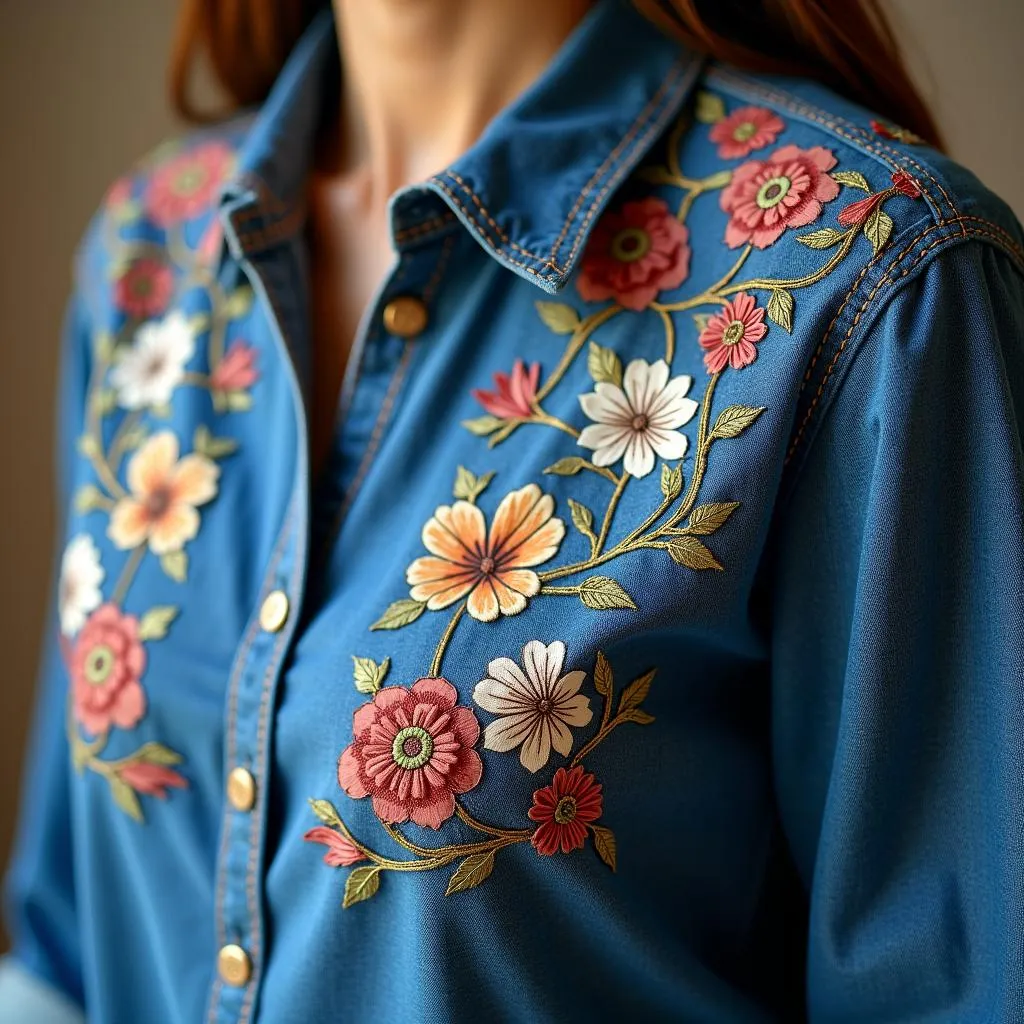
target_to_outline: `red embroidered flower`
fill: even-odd
[[[600,817],[603,807],[602,786],[596,783],[594,775],[585,772],[582,766],[578,765],[570,769],[560,768],[556,771],[551,784],[536,791],[533,795],[533,804],[528,813],[530,819],[541,823],[532,836],[531,842],[539,854],[548,856],[560,850],[566,854],[585,845],[588,825]]]
[[[918,198],[922,195],[921,190],[914,178],[905,171],[900,170],[892,174],[892,187],[899,193],[910,198]]]
[[[144,319],[161,315],[168,305],[173,289],[173,273],[170,267],[159,259],[143,258],[134,261],[116,281],[114,295],[117,307],[133,317]]]
[[[679,287],[688,276],[690,259],[687,228],[676,219],[665,202],[654,197],[625,203],[619,211],[606,214],[595,229],[587,247],[577,285],[579,293],[587,302],[615,298],[626,310],[641,311],[662,291]]]
[[[903,170],[892,173],[892,185],[889,189],[874,193],[845,207],[838,215],[838,223],[842,226],[847,227],[865,222],[879,205],[894,194],[901,194],[911,198],[919,198],[922,193],[916,181]]]
[[[724,238],[731,249],[749,243],[762,250],[776,241],[787,228],[803,226],[813,222],[821,213],[823,203],[833,199],[839,194],[839,186],[828,173],[838,162],[829,149],[817,146],[804,150],[790,144],[781,148],[764,161],[750,161],[737,168],[730,184],[721,192],[720,205],[731,217]]]
[[[306,832],[303,837],[305,841],[325,844],[328,848],[323,858],[324,863],[333,867],[342,867],[351,865],[365,859],[365,855],[347,838],[335,830],[325,826],[318,826]]]
[[[710,132],[710,139],[718,145],[718,156],[724,159],[729,159],[747,156],[752,151],[774,143],[779,135],[785,128],[784,122],[771,110],[754,106],[748,106],[739,109],[713,126]]]
[[[379,690],[371,703],[364,704],[354,714],[354,741],[343,751],[338,764],[339,784],[351,798],[372,797],[374,812],[384,823],[397,824],[411,820],[416,824],[436,829],[456,812],[454,795],[468,792],[478,784],[482,775],[482,760],[473,748],[479,738],[480,726],[472,710],[457,704],[457,690],[442,678],[421,678],[409,688],[394,686]]]
[[[888,125],[883,122],[874,119],[870,121],[871,128],[880,136],[887,139],[910,144],[918,144],[924,142],[922,138],[909,130],[895,126]]]
[[[494,373],[495,390],[473,389],[472,394],[489,413],[500,418],[525,419],[531,416],[539,380],[540,364],[535,362],[527,369],[522,360],[516,359],[511,375],[500,372]]]
[[[754,297],[739,291],[733,300],[726,302],[721,312],[712,316],[698,338],[699,343],[706,351],[704,362],[709,373],[717,373],[727,365],[739,370],[751,363],[757,358],[756,344],[765,336],[767,329],[764,323],[765,309],[757,306]]]
[[[84,728],[92,734],[99,734],[114,726],[127,730],[136,725],[146,712],[146,700],[140,681],[146,665],[146,652],[138,636],[139,622],[136,617],[122,614],[115,604],[108,603],[99,607],[89,618],[80,632],[72,650],[69,667],[72,683],[75,715]]]
[[[214,390],[229,391],[241,390],[252,386],[259,378],[259,372],[255,369],[256,350],[246,342],[238,340],[232,343],[221,361],[213,370],[210,376],[210,385]]]
[[[165,766],[141,762],[133,762],[120,769],[119,774],[122,780],[138,792],[164,799],[168,796],[166,787],[187,788],[188,784],[187,780],[177,772]]]
[[[213,141],[171,159],[154,173],[145,193],[145,208],[155,224],[165,228],[198,215],[210,205],[220,185],[230,171],[234,158],[232,150],[224,143]]]

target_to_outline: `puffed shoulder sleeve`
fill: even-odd
[[[55,584],[52,610],[46,630],[34,721],[23,777],[20,818],[14,853],[5,879],[6,918],[14,949],[0,964],[0,1019],[29,1024],[62,1024],[83,1019],[77,1007],[82,1001],[81,955],[72,856],[73,823],[69,803],[70,764],[65,733],[67,681],[61,650],[61,625]],[[91,339],[89,320],[81,297],[74,297],[67,314],[62,358],[57,457],[60,518],[70,521],[73,455],[83,419]],[[58,535],[65,562],[74,539],[67,521]]]
[[[811,1021],[922,1021],[967,1024],[1024,1019],[1024,315],[1024,281],[1010,251],[969,239],[941,250],[887,297],[840,358],[847,361],[784,508],[780,508],[771,588],[774,760],[782,823],[810,901],[806,998]]]

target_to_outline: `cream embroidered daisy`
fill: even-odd
[[[132,347],[123,354],[111,374],[111,383],[117,391],[119,404],[128,410],[169,403],[173,393],[184,377],[186,365],[195,352],[195,339],[187,318],[180,312],[175,311],[162,320],[143,324],[136,333]]]
[[[61,632],[68,637],[76,634],[84,625],[89,614],[101,604],[101,587],[105,574],[100,561],[99,551],[91,536],[83,533],[75,536],[68,544],[62,556],[58,593],[58,610]]]

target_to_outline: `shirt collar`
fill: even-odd
[[[598,0],[535,84],[494,119],[474,146],[452,165],[423,184],[403,190],[392,198],[392,226],[408,231],[410,217],[425,218],[424,192],[436,194],[494,259],[545,290],[554,293],[566,284],[590,231],[617,186],[624,181],[679,112],[701,69],[700,59],[660,33],[625,0]],[[325,74],[336,74],[337,51],[331,11],[319,14],[296,48],[254,124],[240,155],[234,187],[225,191],[234,208],[257,206],[244,214],[248,244],[238,248],[273,244],[300,227],[304,184],[309,169]]]

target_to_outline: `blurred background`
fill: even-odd
[[[0,736],[0,864],[6,863],[18,796],[18,781],[52,569],[51,562],[56,516],[52,498],[53,401],[60,326],[69,286],[72,254],[81,231],[112,180],[162,139],[180,130],[166,105],[164,68],[176,6],[171,0],[0,0],[0,211],[5,230],[0,249],[0,495],[0,646],[5,658]],[[901,39],[944,128],[953,155],[1024,216],[1024,63],[1019,47],[1024,37],[1024,0],[888,0]]]

